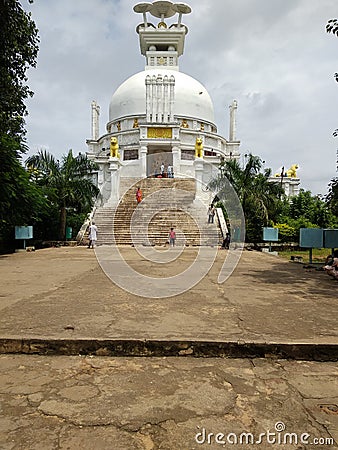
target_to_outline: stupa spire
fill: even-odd
[[[173,3],[169,1],[156,1],[152,3],[140,3],[134,6],[134,12],[143,14],[143,23],[139,24],[136,30],[139,35],[141,54],[146,57],[146,69],[152,69],[157,67],[168,68],[178,70],[178,58],[183,54],[185,37],[189,29],[182,23],[182,16],[191,12],[190,6],[182,3]],[[178,21],[168,26],[165,20],[176,15],[178,13]],[[147,14],[148,13],[153,17],[161,20],[155,25],[148,21]]]

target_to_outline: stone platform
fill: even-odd
[[[227,355],[226,347],[233,349],[233,356],[240,356],[242,351],[247,353],[242,356],[264,356],[264,353],[285,352],[293,346],[294,356],[299,357],[303,347],[305,359],[319,359],[311,356],[311,348],[323,353],[323,359],[337,360],[338,333],[337,324],[337,282],[322,272],[303,269],[302,265],[290,263],[281,259],[257,252],[244,251],[238,265],[231,276],[222,284],[217,284],[217,277],[225,257],[226,251],[219,250],[214,264],[207,276],[192,289],[174,297],[158,299],[146,298],[131,294],[118,287],[106,276],[97,262],[94,252],[84,247],[72,248],[42,249],[36,252],[5,255],[0,258],[0,269],[4,283],[1,290],[0,340],[2,352],[10,351],[37,352],[45,340],[54,343],[49,347],[46,343],[46,353],[88,353],[91,341],[96,349],[106,347],[107,354],[172,356],[185,349],[192,355],[194,345],[197,353],[208,357],[208,351],[202,344],[210,343],[210,356]],[[172,275],[186,269],[196,255],[197,249],[189,248],[170,266],[148,262],[131,247],[121,248],[124,259],[139,272],[157,277]],[[254,343],[259,350],[256,355],[252,350]],[[150,348],[153,341],[153,354]]]

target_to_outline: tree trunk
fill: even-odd
[[[66,238],[66,207],[62,207],[60,211],[60,216],[59,235],[59,239],[64,241]]]

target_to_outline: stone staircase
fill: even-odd
[[[94,220],[98,227],[98,245],[108,244],[129,245],[165,245],[168,240],[168,234],[171,227],[175,229],[177,238],[176,245],[181,246],[218,245],[221,241],[221,234],[217,223],[213,224],[207,224],[207,207],[196,199],[195,186],[195,179],[169,179],[147,178],[138,182],[125,193],[117,207],[101,207],[96,210]],[[140,186],[143,193],[143,201],[137,205],[135,194],[137,186]]]

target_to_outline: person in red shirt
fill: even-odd
[[[142,192],[140,188],[141,187],[138,187],[136,193],[136,197],[137,203],[140,203],[142,200]]]
[[[169,238],[169,242],[170,246],[174,247],[175,246],[176,234],[173,227],[170,230],[168,238]]]

